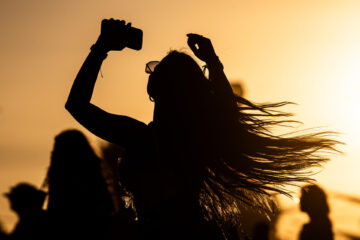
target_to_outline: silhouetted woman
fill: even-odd
[[[302,211],[308,214],[310,218],[310,221],[304,225],[300,234],[300,240],[314,239],[321,240],[330,240],[334,239],[333,237],[332,226],[331,222],[328,216],[329,212],[329,208],[326,195],[324,191],[319,186],[315,185],[307,185],[301,189],[300,207]]]
[[[176,239],[223,239],[219,226],[236,220],[238,203],[242,202],[268,213],[272,210],[272,202],[267,191],[286,193],[283,187],[286,183],[309,180],[300,171],[310,167],[317,166],[328,159],[316,155],[317,150],[333,150],[334,141],[323,138],[320,134],[292,137],[280,137],[272,135],[268,128],[280,123],[271,117],[287,115],[270,109],[287,103],[256,105],[240,97],[235,96],[223,71],[223,67],[216,54],[209,39],[196,34],[188,34],[188,44],[196,56],[206,63],[209,73],[209,80],[198,65],[188,54],[176,51],[172,51],[159,62],[151,62],[146,65],[146,72],[150,73],[147,90],[150,97],[155,103],[153,120],[149,125],[126,116],[110,114],[90,103],[91,97],[100,67],[108,52],[113,49],[113,33],[119,29],[129,28],[124,21],[104,20],[102,24],[108,24],[110,31],[101,34],[81,68],[75,80],[65,107],[76,120],[96,135],[111,142],[122,146],[127,150],[120,166],[120,175],[122,183],[133,194],[139,220],[139,238]],[[119,40],[125,48],[126,34]]]
[[[47,185],[49,195],[47,208],[49,217],[50,239],[65,239],[69,238],[78,239],[86,239],[93,237],[100,239],[107,234],[110,217],[112,210],[112,201],[100,169],[100,160],[96,155],[84,135],[80,132],[76,130],[67,130],[56,136],[49,169],[45,185]]]

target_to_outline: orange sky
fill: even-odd
[[[146,93],[147,77],[144,70],[146,61],[161,59],[170,49],[182,49],[190,53],[186,43],[186,33],[195,32],[211,38],[217,52],[225,67],[225,72],[230,80],[241,80],[246,89],[246,97],[257,102],[290,100],[299,104],[288,109],[297,114],[296,119],[304,122],[303,128],[320,126],[343,133],[341,139],[349,144],[342,149],[347,155],[337,157],[327,165],[318,178],[325,187],[360,195],[360,161],[360,129],[357,125],[360,121],[358,109],[360,84],[360,1],[307,0],[301,1],[273,0],[250,1],[238,0],[213,1],[205,0],[185,0],[181,1],[157,0],[148,1],[98,0],[57,1],[37,0],[1,0],[0,6],[0,193],[8,191],[9,187],[21,181],[28,181],[40,186],[46,172],[54,136],[64,129],[76,127],[83,130],[96,142],[95,138],[77,124],[65,110],[64,105],[73,80],[91,46],[95,41],[100,29],[100,21],[104,18],[121,18],[132,22],[133,26],[143,29],[144,35],[143,49],[139,52],[127,49],[121,52],[110,53],[102,68],[104,78],[99,78],[92,101],[108,111],[131,116],[146,122],[152,119],[152,106]],[[5,198],[0,197],[0,222],[15,217],[10,212]]]

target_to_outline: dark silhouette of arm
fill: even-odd
[[[216,54],[211,42],[209,39],[197,34],[188,34],[188,44],[194,53],[198,58],[206,63],[209,70],[209,77],[213,87],[214,92],[218,102],[225,107],[229,107],[231,111],[236,110],[236,104],[235,97],[232,90],[231,86],[223,70],[223,66]]]
[[[218,57],[216,55],[215,57],[207,61],[207,66],[209,70],[209,77],[212,82],[216,96],[221,103],[222,101],[225,105],[233,107],[236,109],[236,104],[233,91],[229,82],[223,70],[223,66]]]
[[[106,58],[108,50],[104,45],[99,38],[98,42],[90,49],[92,49],[82,66],[73,84],[67,101],[65,107],[77,121],[90,131],[99,137],[110,142],[118,144],[127,147],[135,144],[140,135],[147,129],[147,125],[130,117],[112,114],[109,113],[90,103],[96,81],[102,62]]]

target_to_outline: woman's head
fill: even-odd
[[[79,130],[66,130],[56,136],[53,149],[51,156],[51,160],[47,178],[45,183],[49,184],[50,190],[56,188],[58,193],[60,188],[65,191],[83,181],[89,176],[96,175],[100,172],[100,160],[95,154],[88,141],[84,135]]]
[[[86,175],[86,176],[90,173],[99,172],[100,166],[100,160],[94,152],[92,148],[84,134],[77,130],[67,130],[62,132],[55,137],[55,140],[51,158],[51,163],[49,171],[49,177],[55,179],[59,180],[59,178],[81,178]]]
[[[67,130],[56,136],[49,169],[47,177],[44,184],[48,186],[49,190],[49,209],[59,209],[79,207],[78,203],[82,202],[84,209],[86,205],[94,204],[95,209],[97,204],[93,203],[99,201],[104,198],[108,198],[108,194],[106,185],[102,175],[100,160],[94,152],[86,137],[79,130]]]
[[[191,100],[197,97],[202,91],[206,91],[209,85],[207,80],[198,64],[187,54],[176,51],[171,51],[168,55],[161,60],[149,77],[147,89],[149,96],[156,102],[164,102],[174,103],[179,101],[184,103],[187,100]]]
[[[94,155],[94,153],[88,141],[84,135],[84,134],[79,131],[74,129],[75,130],[67,130],[62,132],[55,137],[54,147],[52,153],[53,157],[61,156],[69,159],[70,158],[83,156],[90,155]],[[61,163],[65,165],[67,164],[65,163]],[[71,164],[75,164],[77,163],[73,163]]]

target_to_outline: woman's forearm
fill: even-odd
[[[213,84],[215,93],[220,100],[227,102],[232,102],[236,107],[234,96],[231,85],[230,84],[223,70],[223,66],[218,57],[215,56],[215,57],[208,61],[207,60],[207,64],[209,71],[209,76],[212,83]]]
[[[80,107],[82,108],[89,104],[91,99],[96,80],[101,67],[103,60],[107,57],[106,51],[99,46],[95,44],[91,49],[91,51],[86,59],[83,64],[79,72],[76,77],[71,89],[68,99],[66,103],[65,108],[71,113]]]

